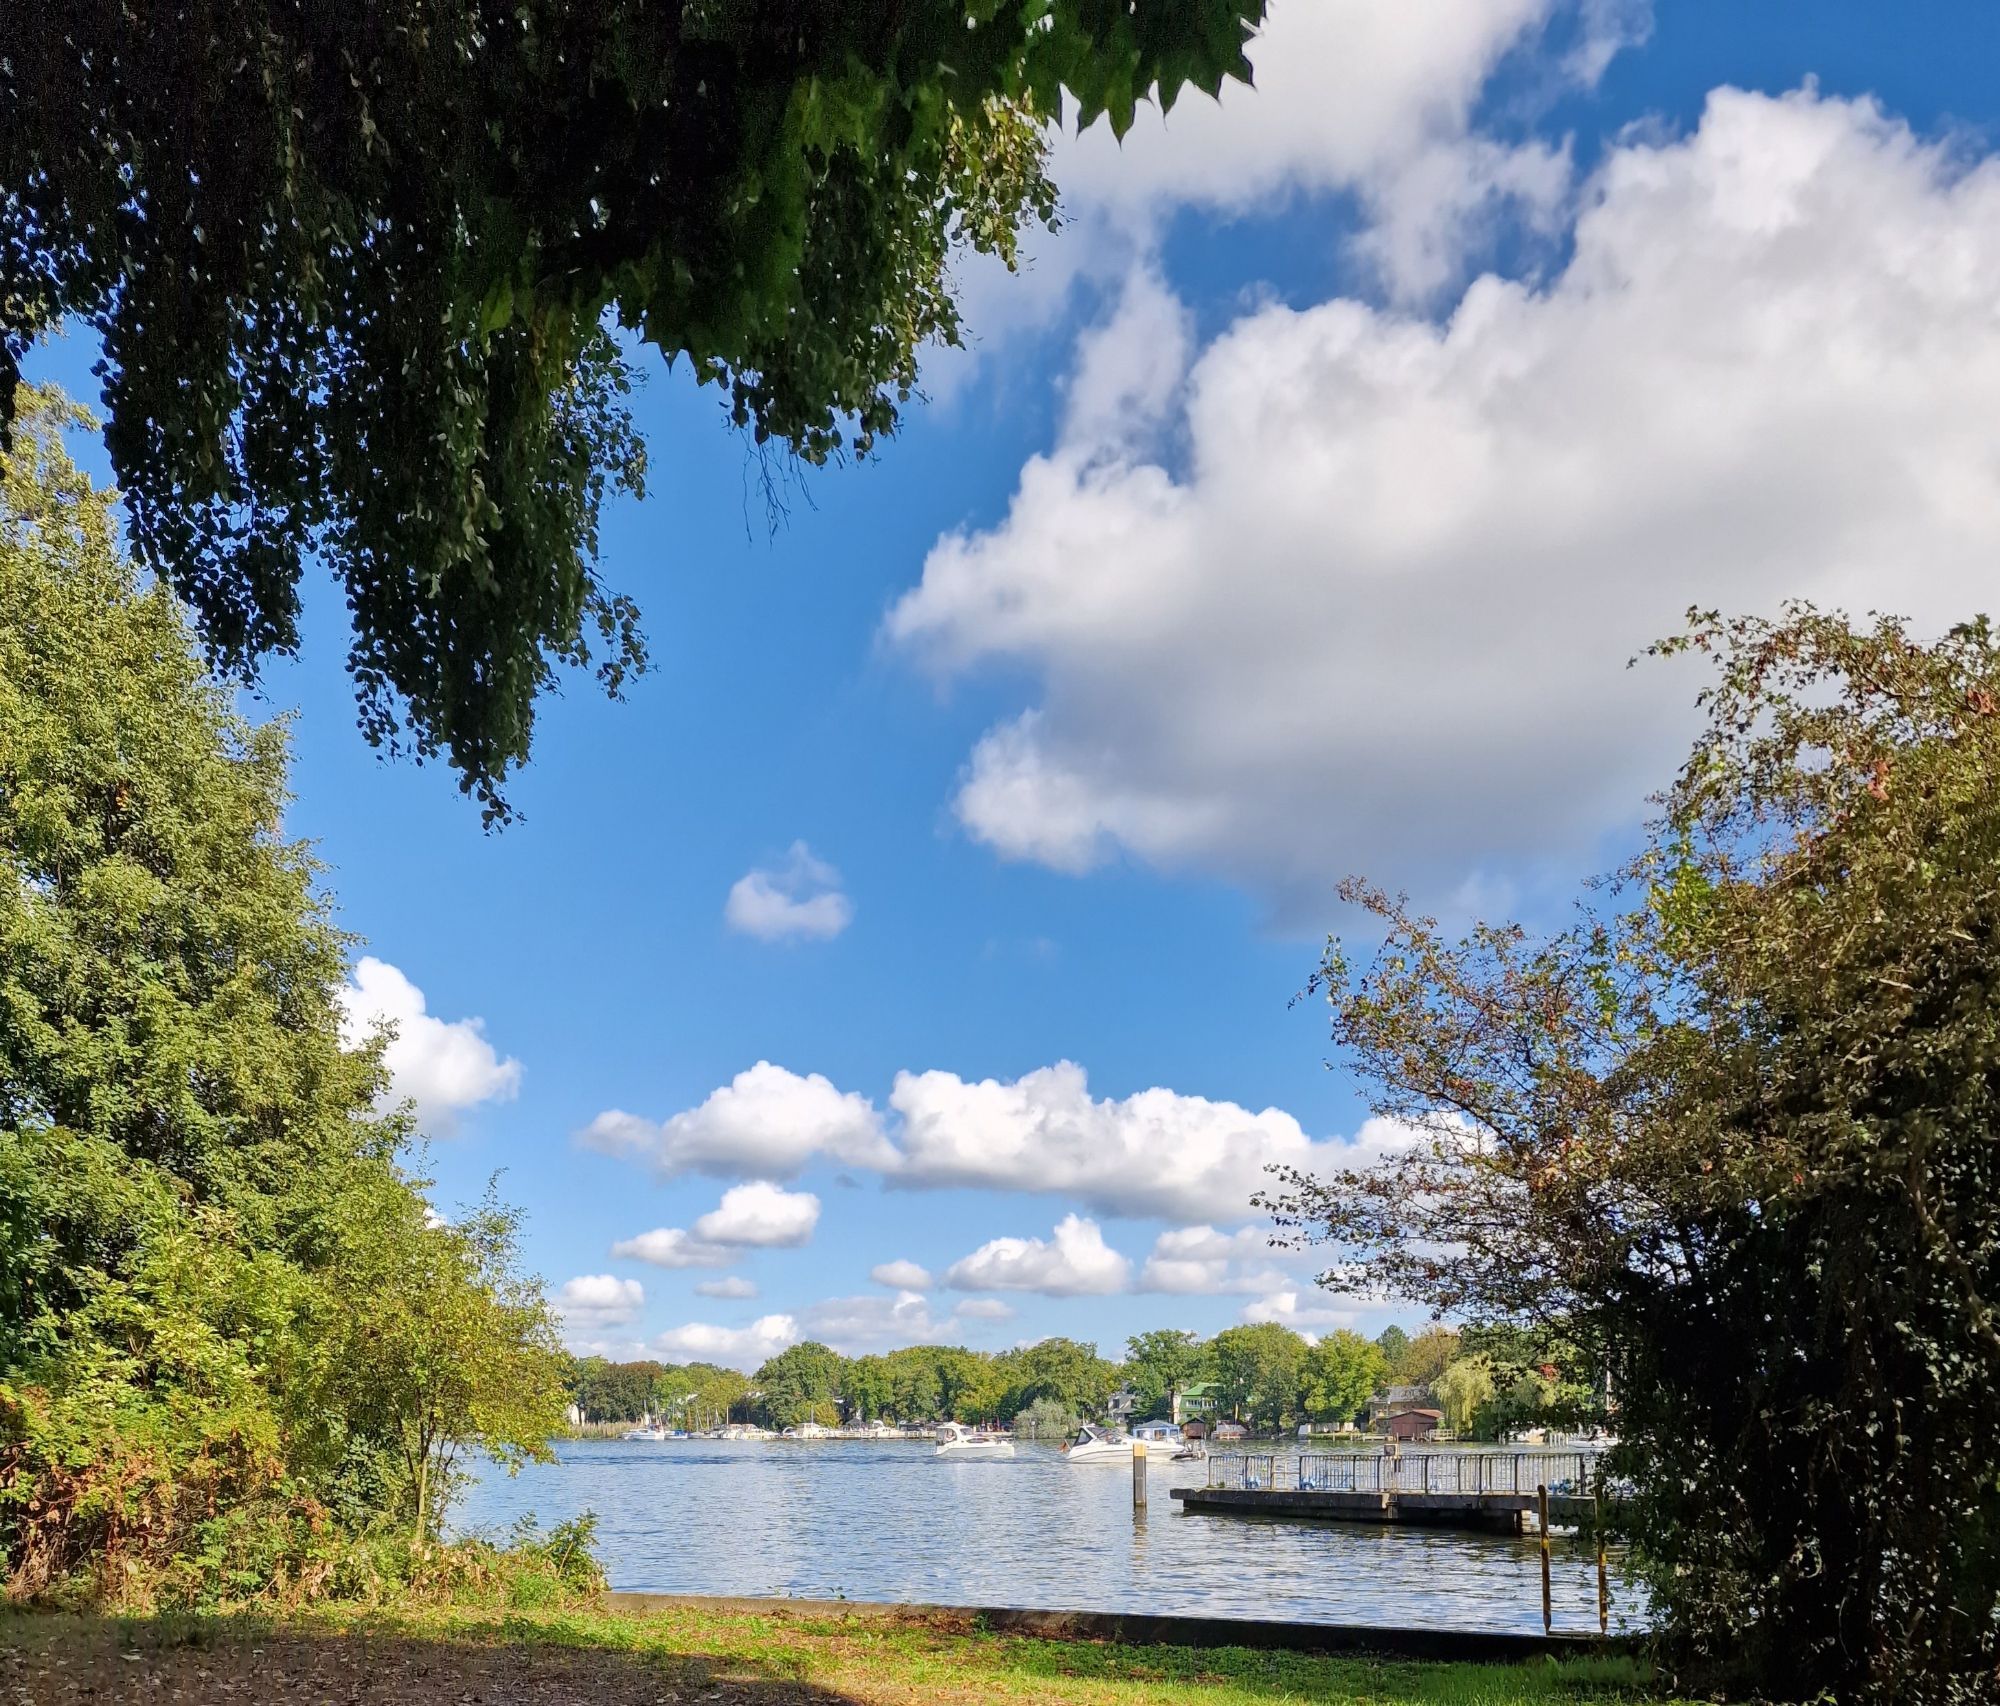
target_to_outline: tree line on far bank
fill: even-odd
[[[1360,1421],[1372,1397],[1393,1388],[1438,1406],[1448,1429],[1466,1438],[1498,1439],[1528,1427],[1577,1420],[1591,1413],[1597,1385],[1576,1349],[1558,1335],[1499,1327],[1428,1327],[1413,1336],[1393,1325],[1373,1340],[1340,1328],[1314,1341],[1278,1323],[1227,1327],[1206,1340],[1186,1330],[1160,1329],[1128,1338],[1122,1362],[1101,1357],[1095,1344],[1058,1336],[998,1353],[924,1344],[850,1358],[811,1340],[789,1348],[749,1375],[708,1363],[615,1362],[596,1356],[576,1359],[566,1380],[571,1401],[589,1421],[623,1423],[659,1416],[689,1427],[732,1421],[777,1428],[882,1421],[906,1425],[950,1420],[1038,1425],[1104,1417],[1121,1387],[1134,1394],[1133,1421],[1194,1414],[1238,1421],[1259,1431]]]

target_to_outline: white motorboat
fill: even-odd
[[[623,1438],[628,1441],[663,1441],[670,1437],[667,1431],[661,1423],[649,1421],[628,1431]]]
[[[956,1423],[948,1423],[938,1430],[934,1456],[941,1458],[964,1459],[1009,1459],[1015,1456],[1015,1447],[1011,1440],[999,1435],[976,1431]]]
[[[1085,1423],[1074,1438],[1063,1446],[1064,1457],[1071,1463],[1131,1460],[1135,1441],[1124,1433]]]

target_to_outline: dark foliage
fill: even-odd
[[[592,666],[609,692],[646,661],[634,603],[599,580],[596,531],[607,494],[644,484],[622,349],[642,340],[722,388],[735,423],[814,462],[871,449],[912,391],[920,346],[961,335],[947,265],[962,245],[1013,258],[1016,229],[1055,210],[1042,168],[1045,128],[1070,90],[1082,122],[1105,112],[1122,134],[1137,101],[1248,74],[1243,48],[1262,0],[206,0],[16,0],[0,13],[0,426],[11,419],[20,360],[37,336],[71,318],[102,337],[106,436],[138,556],[192,608],[215,661],[239,673],[298,644],[302,564],[316,555],[345,586],[363,731],[372,742],[445,756],[494,815],[502,778],[528,755],[534,703],[562,665]]]
[[[1398,1291],[1477,1319],[1558,1327],[1583,1368],[1608,1367],[1624,1466],[1637,1482],[1636,1538],[1672,1652],[1772,1695],[1952,1706],[2000,1696],[2000,1106],[2000,647],[1982,620],[1926,647],[1887,620],[1865,631],[1803,608],[1777,624],[1699,619],[1681,642],[1718,659],[1705,736],[1666,797],[1649,847],[1576,929],[1547,942],[1505,926],[1454,944],[1392,897],[1351,886],[1388,928],[1374,963],[1356,972],[1335,946],[1322,970],[1337,1038],[1389,1111],[1421,1127],[1423,1139],[1384,1168],[1330,1180],[1292,1179],[1284,1208],[1295,1224],[1359,1255],[1328,1282]]]

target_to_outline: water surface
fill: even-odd
[[[488,1467],[453,1512],[461,1532],[501,1532],[529,1510],[546,1526],[591,1508],[612,1587],[625,1590],[1187,1614],[1407,1626],[1540,1631],[1541,1612],[1538,1546],[1530,1539],[1397,1527],[1183,1515],[1167,1489],[1201,1481],[1204,1466],[1152,1461],[1147,1519],[1134,1523],[1129,1463],[1067,1464],[1054,1448],[1023,1444],[1012,1461],[939,1461],[927,1442],[691,1442],[564,1441],[558,1463],[529,1467],[513,1480]],[[1557,1629],[1596,1629],[1595,1561],[1558,1537],[1553,1580]],[[1613,1626],[1634,1596],[1613,1579]]]

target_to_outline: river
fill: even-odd
[[[1401,1626],[1540,1631],[1539,1555],[1534,1540],[1438,1530],[1182,1515],[1167,1489],[1202,1477],[1203,1467],[1156,1459],[1149,1470],[1149,1517],[1134,1523],[1129,1463],[1069,1465],[1053,1447],[1023,1444],[1012,1461],[938,1461],[927,1442],[687,1442],[563,1441],[556,1463],[528,1466],[515,1478],[485,1466],[452,1512],[456,1531],[501,1535],[526,1511],[547,1526],[588,1509],[597,1512],[599,1547],[614,1589],[1186,1614]],[[1557,1630],[1592,1631],[1597,1627],[1595,1562],[1558,1536],[1552,1576]],[[1613,1578],[1613,1626],[1636,1596]]]

